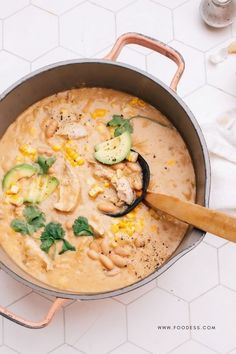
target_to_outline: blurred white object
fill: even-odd
[[[233,22],[234,12],[234,4],[233,0],[202,0],[200,4],[200,12],[201,16],[205,23],[206,23],[210,26],[218,28],[225,27],[229,25]]]
[[[214,124],[207,124],[203,126],[203,130],[205,134],[207,140],[208,148],[210,152],[223,158],[236,164],[236,108],[227,112],[223,115],[218,118]]]
[[[202,125],[202,129],[205,137],[210,155],[212,175],[212,185],[211,202],[214,208],[232,213],[232,214],[236,215],[236,190],[235,186],[236,184],[235,180],[236,172],[236,108],[223,114],[214,122]]]
[[[228,56],[228,48],[222,48],[215,53],[210,55],[209,58],[210,62],[214,64],[218,64],[226,60]]]

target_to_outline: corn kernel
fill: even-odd
[[[104,187],[107,188],[111,187],[110,186],[110,183],[107,181],[104,182]]]
[[[24,157],[20,156],[17,156],[15,160],[16,163],[18,164],[24,162]]]
[[[112,241],[111,244],[112,247],[115,248],[119,245],[118,244],[116,241]]]
[[[98,194],[102,193],[104,191],[103,188],[102,189],[99,185],[95,184],[97,185],[93,185],[93,186],[89,191],[88,193],[90,197],[95,198],[99,195]]]
[[[27,144],[24,144],[19,147],[19,151],[25,156],[29,157],[33,159],[35,159],[37,152],[37,150],[31,146]]]
[[[19,185],[13,184],[12,184],[8,190],[7,189],[6,194],[11,194],[9,195],[13,194],[14,194],[14,195],[18,193],[20,189]]]
[[[33,127],[31,127],[29,131],[30,135],[34,136],[32,137],[36,136],[36,132],[37,132],[35,128]]]
[[[106,115],[107,111],[106,109],[98,108],[97,109],[96,108],[92,114],[91,112],[91,116],[93,119],[100,118],[104,117]]]
[[[115,233],[119,232],[120,228],[119,228],[118,224],[114,224],[111,226],[111,230],[114,234]]]
[[[173,160],[168,160],[167,163],[168,166],[174,166],[176,164],[176,160],[175,160],[171,159]]]
[[[134,106],[144,107],[145,106],[145,102],[137,97],[134,97],[133,99],[129,101],[129,105]]]
[[[133,151],[130,151],[127,157],[126,156],[126,160],[128,160],[130,162],[136,162],[138,158],[138,153]]]
[[[83,159],[79,159],[81,160],[77,161],[77,165],[80,166],[84,164],[85,162],[85,160]]]
[[[125,216],[129,219],[134,220],[136,215],[134,214],[137,214],[133,211],[129,213]]]
[[[52,145],[52,150],[56,152],[60,151],[61,150],[61,146],[59,145],[54,145],[53,147]]]
[[[151,225],[151,228],[150,228],[152,232],[157,232],[157,226],[155,225]]]

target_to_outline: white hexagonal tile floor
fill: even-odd
[[[0,354],[17,354],[17,352],[4,345],[5,346],[0,347]]]
[[[128,304],[132,302],[156,287],[156,282],[155,280],[135,290],[129,292],[125,294],[115,297],[114,299],[124,304]]]
[[[63,61],[80,58],[81,57],[77,54],[73,52],[62,47],[57,47],[51,51],[32,62],[32,70],[35,70],[47,65],[53,64],[58,62]]]
[[[55,16],[33,6],[29,6],[7,19],[4,24],[4,48],[20,56],[29,60],[33,60],[58,45],[58,21]]]
[[[83,3],[72,11],[69,11],[60,18],[60,44],[66,48],[73,50],[86,57],[93,55],[114,42],[115,36],[115,17],[111,12],[105,9],[89,3]],[[94,19],[90,23],[89,27],[86,26],[88,18]],[[78,34],[75,41],[74,33]]]
[[[168,44],[181,53],[184,59],[185,63],[185,70],[181,79],[178,86],[178,94],[182,96],[186,95],[200,87],[205,83],[204,60],[204,55],[199,51],[195,49],[189,47],[177,41],[173,41]],[[147,56],[147,71],[152,74],[165,83],[169,85],[177,69],[176,64],[172,61],[164,56],[156,53],[152,53]]]
[[[147,354],[150,353],[141,348],[137,347],[137,346],[130,343],[125,343],[109,353],[112,354],[143,354]]]
[[[31,0],[31,3],[51,13],[58,15],[60,15],[66,11],[67,11],[74,7],[84,1],[82,0],[69,0],[63,1],[53,0],[47,1],[49,0]]]
[[[18,80],[30,72],[30,63],[16,56],[5,51],[0,51],[0,74],[1,78],[0,83],[0,91],[2,92]]]
[[[212,123],[215,119],[219,117],[226,111],[235,108],[235,97],[231,95],[226,93],[219,89],[208,85],[204,85],[206,86],[200,88],[191,94],[186,96],[184,99],[185,102],[189,107],[192,111],[200,125],[203,125],[207,123]]]
[[[171,9],[173,9],[188,1],[189,0],[153,0],[157,3],[167,7]]]
[[[190,301],[199,296],[211,288],[218,284],[217,254],[216,249],[203,243],[202,243],[193,250],[179,260],[168,270],[158,278],[158,286],[186,300]],[[187,264],[191,264],[190,268]],[[194,282],[191,281],[194,277]],[[191,286],[188,285],[192,282]]]
[[[227,93],[231,94],[235,96],[236,94],[235,79],[236,75],[235,62],[235,54],[228,55],[226,60],[218,64],[214,64],[208,59],[213,55],[217,54],[220,50],[227,47],[234,40],[230,39],[211,50],[207,52],[206,57],[206,62],[207,82],[212,85],[218,88]]]
[[[2,327],[3,323],[3,319],[1,317],[0,320],[0,346],[2,344],[3,340],[3,329],[2,331],[3,325]]]
[[[236,347],[236,339],[235,335],[236,327],[235,315],[236,307],[236,294],[230,290],[220,286],[219,286],[211,290],[190,304],[191,323],[196,325],[203,326],[211,326],[216,328],[214,329],[192,330],[192,338],[206,345],[217,352],[224,353],[228,352]]]
[[[113,300],[103,300],[87,302],[77,302],[65,308],[65,320],[66,342],[72,345],[78,349],[89,354],[105,354],[121,344],[126,340],[126,322],[125,307],[121,304]],[[106,340],[100,340],[106,333]]]
[[[219,249],[219,261],[220,277],[220,281],[222,285],[226,285],[234,290],[236,290],[236,278],[234,273],[232,270],[236,269],[236,244],[232,243],[228,243]]]
[[[186,326],[189,325],[188,310],[188,306],[186,302],[160,289],[154,289],[128,306],[128,339],[132,342],[147,350],[148,350],[155,354],[160,354],[169,352],[172,349],[184,342],[189,338],[189,331],[187,330],[178,331],[173,329],[159,329],[159,326],[175,326],[182,325]],[[147,306],[147,304],[152,304],[152,306]]]
[[[83,353],[72,347],[66,344],[65,344],[61,346],[49,353],[54,354],[83,354]]]
[[[133,2],[133,0],[107,0],[92,0],[92,2],[103,7],[108,9],[112,11],[117,11],[125,7]]]
[[[211,350],[200,344],[192,340],[190,340],[180,346],[176,349],[170,352],[172,354],[216,354],[216,352]]]
[[[0,4],[0,18],[5,18],[13,14],[23,8],[27,6],[30,2],[29,0],[12,0],[8,1],[1,1]]]
[[[13,303],[31,292],[31,289],[21,284],[8,275],[3,271],[0,270],[0,277],[1,289],[5,290],[0,292],[0,304],[3,306],[7,306]]]

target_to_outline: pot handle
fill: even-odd
[[[30,321],[18,316],[4,307],[0,306],[0,315],[18,324],[31,329],[39,329],[44,327],[48,325],[52,319],[56,312],[62,305],[66,300],[61,298],[56,298],[56,300],[54,301],[45,317],[40,321],[36,322]]]
[[[183,73],[185,67],[185,63],[183,58],[180,53],[171,47],[166,44],[162,42],[147,36],[137,33],[128,32],[124,34],[119,37],[110,52],[106,55],[104,59],[107,59],[115,61],[119,55],[123,47],[128,44],[136,44],[153,50],[169,58],[174,61],[177,65],[177,69],[175,74],[171,82],[170,87],[172,90],[176,91],[178,84]]]

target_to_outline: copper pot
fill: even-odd
[[[201,130],[192,113],[176,93],[178,83],[184,70],[184,61],[181,55],[174,49],[154,39],[135,33],[128,33],[119,37],[110,53],[103,59],[84,59],[67,61],[48,66],[25,77],[19,81],[2,94],[0,104],[0,133],[3,134],[7,128],[16,118],[23,111],[36,102],[55,93],[73,88],[86,87],[103,87],[123,91],[139,97],[154,106],[167,116],[177,129],[188,147],[194,166],[196,178],[196,202],[201,205],[208,206],[210,183],[210,169],[208,152]],[[123,294],[146,284],[160,275],[181,257],[195,247],[203,238],[205,233],[190,226],[185,236],[175,252],[161,267],[145,278],[131,285],[116,290],[96,293],[82,293],[57,289],[41,282],[24,271],[6,254],[4,250],[0,249],[0,267],[17,280],[33,289],[51,296],[55,295],[56,299],[45,318],[39,322],[32,322],[19,317],[5,308],[0,307],[0,314],[9,319],[21,325],[31,328],[42,328],[48,324],[57,310],[66,299],[85,300],[92,300],[112,297]],[[177,69],[169,87],[159,80],[148,74],[131,66],[114,62],[124,46],[131,43],[146,47],[158,52],[174,61],[177,65]]]

